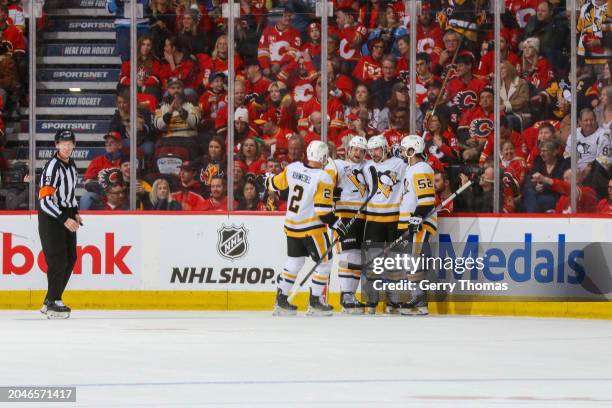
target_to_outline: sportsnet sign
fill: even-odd
[[[110,128],[110,121],[79,120],[72,121],[52,120],[36,120],[36,133],[54,133],[58,130],[63,129],[69,129],[79,133],[106,134]]]
[[[78,32],[92,31],[103,32],[109,32],[114,31],[114,20],[108,19],[97,19],[95,20],[61,20],[53,21],[53,31]]]
[[[44,69],[38,71],[38,80],[43,81],[70,82],[113,82],[115,83],[119,81],[120,70],[116,69],[70,69],[66,70],[60,69]]]

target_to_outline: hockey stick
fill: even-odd
[[[372,180],[372,189],[366,200],[361,206],[356,213],[348,222],[345,226],[347,231],[351,228],[358,218],[360,214],[364,211],[368,204],[375,195],[378,189],[378,174],[373,165],[370,169]],[[339,241],[341,237],[337,237],[327,249],[325,252],[310,270],[302,280],[296,289],[292,291],[288,298],[288,302],[292,300],[321,263],[332,252],[334,247]]]
[[[407,239],[411,233],[410,231],[407,231],[387,246],[379,253],[366,263],[364,264],[358,264],[348,263],[345,265],[340,265],[341,267],[345,267],[349,269],[358,269],[360,270],[368,267],[374,263],[374,260],[382,256],[386,256],[388,252],[399,245]],[[436,207],[429,212],[423,219],[427,219],[435,213],[439,211],[452,201],[465,190],[473,184],[471,180],[466,183],[467,184],[462,185],[459,189],[448,197],[441,203]]]

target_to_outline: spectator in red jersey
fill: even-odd
[[[355,11],[350,7],[343,7],[336,12],[337,34],[340,39],[339,50],[339,55],[345,62],[345,68],[342,70],[346,73],[353,72],[356,63],[360,60],[361,56],[360,48],[367,37],[367,29],[358,23]]]
[[[273,155],[276,154],[286,154],[288,149],[288,141],[290,137],[294,135],[294,132],[288,129],[281,128],[277,123],[277,118],[271,112],[267,111],[262,114],[260,120],[257,121],[262,123],[262,138],[264,141],[265,145],[269,147]]]
[[[7,5],[3,4],[0,4],[0,41],[7,44],[9,53],[15,58],[17,64],[21,69],[24,62],[25,64],[25,52],[26,42],[23,34],[13,23],[9,18],[9,11]]]
[[[87,192],[82,195],[80,199],[80,208],[84,210],[88,210],[94,207],[100,207],[101,197],[103,188],[99,182],[99,177],[101,172],[106,169],[113,168],[119,169],[121,162],[121,154],[122,148],[121,135],[117,132],[112,132],[104,135],[105,145],[105,154],[94,158],[90,163],[83,177],[84,185]]]
[[[612,180],[611,178],[608,182],[607,189],[608,193],[608,197],[604,198],[601,200],[599,202],[596,209],[596,212],[600,214],[605,214],[612,215]]]
[[[183,42],[188,45],[190,54],[196,55],[197,54],[208,54],[210,41],[208,36],[199,28],[200,13],[198,8],[192,7],[188,8],[180,19],[178,37]]]
[[[266,159],[261,157],[260,146],[253,138],[246,138],[241,144],[238,158],[246,167],[246,173],[256,175],[265,174]]]
[[[436,170],[434,173],[434,186],[436,197],[435,205],[437,207],[446,199],[452,194],[450,187],[450,181],[449,176],[445,171]],[[437,212],[439,214],[451,215],[454,211],[453,202],[452,200],[441,209]]]
[[[313,141],[317,140],[321,140],[322,128],[322,116],[320,112],[316,111],[310,115],[308,119],[309,123],[308,129],[300,131],[300,135],[303,137],[305,149]]]
[[[293,131],[297,131],[297,106],[289,93],[286,85],[280,81],[276,81],[271,83],[268,89],[267,107],[269,112],[277,118],[279,127]]]
[[[264,100],[267,96],[268,88],[272,82],[267,78],[262,75],[261,68],[256,60],[249,60],[245,65],[245,72],[247,81],[246,86],[247,100],[259,99]]]
[[[211,64],[212,64],[211,68],[212,72],[223,72],[228,76],[228,66],[229,68],[228,59],[228,41],[227,36],[224,34],[218,37],[215,43],[215,46],[211,54],[212,59]],[[235,71],[238,72],[242,67],[242,60],[238,54],[235,54],[234,65]]]
[[[171,37],[177,33],[176,16],[176,11],[172,0],[153,0],[150,5],[150,27],[156,53],[160,57],[162,57],[164,53],[164,44],[167,38]]]
[[[516,212],[521,198],[521,189],[525,178],[526,167],[524,159],[515,155],[514,145],[509,139],[502,143],[500,161],[500,169],[502,173],[503,193],[503,200],[502,211],[507,213]]]
[[[129,204],[127,198],[127,188],[123,182],[119,182],[108,185],[104,190],[104,200],[100,203],[103,206],[99,207],[91,208],[91,210],[116,211],[124,211],[129,209]]]
[[[553,211],[560,196],[558,192],[551,190],[550,185],[541,183],[541,176],[534,176],[535,174],[553,179],[562,180],[565,172],[570,166],[570,160],[564,159],[560,153],[558,144],[553,136],[551,140],[547,139],[540,142],[537,156],[535,158],[524,186],[522,203],[523,211],[530,213],[540,213]]]
[[[199,107],[202,113],[201,126],[207,131],[214,131],[214,126],[218,111],[227,104],[226,77],[223,72],[213,73],[210,79],[209,88],[202,94],[199,100]]]
[[[318,69],[320,69],[321,61],[321,28],[319,23],[315,22],[309,24],[307,31],[308,40],[302,45],[301,50],[302,55],[306,62],[311,62]]]
[[[155,56],[153,52],[153,41],[151,37],[147,36],[143,36],[138,39],[137,70],[137,92],[142,93],[146,93],[155,96],[158,100],[162,97],[160,79],[161,81],[161,65],[159,61]],[[131,66],[131,61],[127,60],[122,64],[118,89],[118,93],[125,89],[129,89],[130,84]]]
[[[410,130],[410,125],[409,110],[404,107],[399,106],[391,111],[391,127],[381,133],[387,139],[388,145],[393,151],[395,153],[399,147],[400,144],[403,137],[409,134]]]
[[[522,50],[521,77],[529,83],[531,89],[530,94],[533,95],[545,90],[553,76],[550,65],[547,59],[539,55],[540,49],[540,42],[538,38],[531,37],[522,42],[520,47]]]
[[[345,126],[344,119],[344,106],[337,97],[329,96],[328,99],[328,110],[329,124],[328,137],[333,140],[337,139],[338,135]],[[304,104],[302,114],[298,122],[298,130],[307,129],[308,127],[308,119],[313,112],[321,112],[320,96],[321,94],[321,80],[320,77],[317,81],[315,90],[316,92],[316,97]]]
[[[426,53],[431,57],[432,69],[438,65],[441,53],[444,46],[443,39],[443,32],[439,25],[435,20],[435,9],[433,11],[429,2],[423,2],[421,13],[418,17],[417,32],[417,53]]]
[[[265,28],[262,34],[259,42],[258,55],[259,64],[263,68],[263,72],[266,77],[279,74],[283,66],[288,64],[296,60],[297,54],[301,46],[301,40],[299,32],[291,27],[291,21],[293,14],[289,7],[284,7],[282,16],[277,22],[275,26],[270,26]]]
[[[211,197],[207,199],[201,209],[203,211],[228,211],[228,202],[227,197],[226,186],[226,182],[224,178],[216,176],[212,179],[211,184]],[[234,199],[233,208],[238,208],[238,202]]]
[[[492,84],[494,80],[495,64],[506,61],[519,70],[521,66],[521,61],[518,55],[511,51],[509,46],[507,37],[502,36],[500,39],[500,44],[501,60],[495,57],[494,49],[492,49],[482,56],[479,62],[476,76],[481,79]],[[482,44],[487,44],[487,48],[490,49],[490,45],[494,42],[486,42]]]
[[[423,134],[423,138],[426,144],[426,151],[429,159],[434,157],[445,167],[449,165],[454,164],[459,160],[459,145],[455,136],[449,127],[446,119],[442,114],[435,113],[430,116],[430,118],[426,125],[426,130]]]
[[[184,161],[180,167],[179,176],[179,183],[177,188],[177,192],[187,193],[188,192],[192,192],[204,197],[207,192],[205,186],[196,178],[196,174],[198,169],[198,165],[194,162]]]
[[[520,78],[514,66],[510,62],[506,61],[501,64],[500,71],[501,83],[500,98],[503,105],[502,109],[506,116],[510,125],[514,130],[521,131],[530,126],[530,122],[531,116],[528,109],[529,99],[529,86],[526,81]]]
[[[177,78],[183,82],[183,92],[187,98],[195,103],[199,98],[195,90],[198,86],[197,79],[197,66],[195,62],[190,56],[188,46],[183,41],[176,37],[165,39],[164,52],[164,61],[161,66],[161,74],[164,79],[173,78]],[[165,91],[169,86],[166,80],[163,84]]]
[[[369,84],[381,78],[382,78],[382,59],[384,54],[385,42],[380,38],[371,40],[368,44],[368,47],[370,51],[370,55],[360,58],[353,71],[353,77],[362,82]]]
[[[549,186],[551,190],[561,195],[555,207],[554,212],[560,214],[572,214],[570,195],[571,185],[571,179],[572,169],[567,169],[563,174],[563,180],[554,179],[535,172],[532,176],[532,181],[536,183],[540,183],[545,186]],[[584,172],[577,172],[577,213],[591,213],[595,211],[598,201],[596,192],[589,186],[582,185],[583,177]]]
[[[398,81],[396,74],[396,58],[388,54],[387,56],[383,57],[381,65],[382,69],[382,77],[379,79],[372,82],[371,87],[373,93],[372,97],[373,101],[373,107],[381,111],[386,106],[386,102],[391,98],[393,85]]]
[[[194,179],[196,171],[194,166],[191,163],[187,162],[181,166],[180,176],[181,180],[181,185],[178,191],[172,193],[171,195],[172,199],[179,202],[183,211],[195,211],[202,210],[205,201],[202,195],[199,193],[203,191],[200,187],[199,189],[200,183]]]
[[[416,56],[416,101],[417,107],[421,107],[427,96],[427,92],[429,84],[436,80],[440,79],[434,75],[431,70],[431,59],[428,53],[418,53]],[[409,81],[405,81],[408,86],[410,86]]]
[[[153,184],[147,201],[145,201],[145,210],[160,211],[178,211],[182,210],[181,204],[174,200],[171,195],[170,186],[167,180],[163,179],[156,179]]]
[[[480,97],[479,104],[473,108],[465,112],[461,117],[458,129],[457,135],[460,143],[467,145],[469,139],[478,146],[483,146],[494,130],[493,125],[494,122],[493,103],[494,94],[492,88],[486,87],[480,93]]]
[[[446,88],[447,96],[452,103],[456,104],[460,111],[464,113],[476,107],[478,103],[478,98],[481,92],[486,86],[485,82],[475,77],[472,72],[473,68],[474,60],[472,55],[468,53],[464,53],[459,55],[456,60],[456,77],[448,81]]]
[[[540,153],[539,148],[542,142],[547,141],[554,141],[559,144],[556,138],[556,130],[553,124],[549,122],[539,122],[533,127],[538,126],[535,132],[523,132],[523,135],[529,149],[529,153],[527,157],[527,163],[530,168],[532,166],[536,158]],[[565,146],[559,146],[561,155]],[[536,137],[534,138],[528,135],[528,133],[532,135],[535,133]],[[533,130],[532,126],[529,130]]]
[[[521,133],[515,131],[510,127],[506,117],[502,116],[500,119],[500,140],[499,142],[500,146],[506,141],[511,141],[515,149],[515,154],[523,159],[526,159],[528,154],[528,146]],[[480,160],[481,165],[488,160],[492,160],[493,153],[494,137],[492,131],[488,136],[485,143],[479,160]]]
[[[238,210],[247,211],[265,211],[265,205],[259,198],[257,191],[257,186],[255,181],[250,177],[244,184],[242,192],[242,196],[239,201]]]

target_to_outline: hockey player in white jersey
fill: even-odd
[[[425,144],[423,138],[417,135],[408,135],[401,140],[400,153],[408,162],[403,184],[403,188],[398,229],[399,235],[408,232],[408,249],[414,257],[419,257],[422,252],[426,250],[425,245],[437,234],[437,213],[428,215],[435,206],[434,171],[426,161],[425,150]],[[411,274],[408,279],[417,283],[416,289],[411,291],[411,301],[401,304],[400,313],[404,315],[428,315],[427,300],[427,293],[418,288],[418,282],[424,279],[426,270],[422,269]]]
[[[330,245],[327,231],[328,223],[334,231],[341,236],[347,235],[345,225],[333,214],[333,195],[334,183],[329,173],[324,170],[328,160],[328,147],[324,142],[312,141],[307,148],[307,164],[300,162],[291,163],[279,174],[267,179],[268,188],[279,192],[285,190],[289,190],[288,203],[284,228],[287,239],[287,261],[278,281],[277,295],[273,315],[296,315],[297,307],[288,302],[289,292],[305,262],[305,257],[309,256],[316,262],[321,260],[312,279],[308,315],[321,315],[328,316],[333,314],[333,308],[326,303],[322,295],[329,278],[331,267],[330,257],[322,258]]]
[[[331,162],[329,167],[335,173],[336,185],[334,193],[335,199],[335,213],[345,225],[355,216],[368,197],[368,188],[366,180],[364,164],[367,151],[367,140],[361,136],[355,136],[349,141],[347,153],[347,160],[338,159]],[[361,262],[360,250],[362,245],[365,222],[365,214],[361,213],[352,225],[346,235],[339,242],[337,246],[340,264],[338,271],[341,295],[340,300],[343,313],[352,314],[363,314],[365,305],[356,298],[355,294],[360,281],[361,270],[357,269],[349,269],[348,263],[357,264]]]
[[[364,235],[364,243],[367,251],[368,259],[375,254],[380,252],[380,249],[372,249],[372,244],[385,244],[396,240],[403,180],[406,164],[402,159],[395,157],[389,157],[389,148],[386,138],[381,135],[375,135],[368,140],[368,150],[371,160],[365,163],[366,167],[372,166],[376,169],[378,176],[378,184],[376,193],[367,205],[366,214],[366,223]],[[367,298],[366,305],[368,313],[374,314],[379,300],[378,291],[374,290],[374,282],[382,277],[367,270],[363,288]],[[394,313],[399,312],[395,299],[388,299],[387,312]],[[367,179],[369,188],[373,188],[372,181],[369,176]],[[393,295],[388,293],[388,298]]]

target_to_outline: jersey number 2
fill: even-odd
[[[302,186],[298,185],[296,185],[293,190],[293,193],[288,210],[296,214],[299,210],[299,204],[303,196],[304,190]]]

